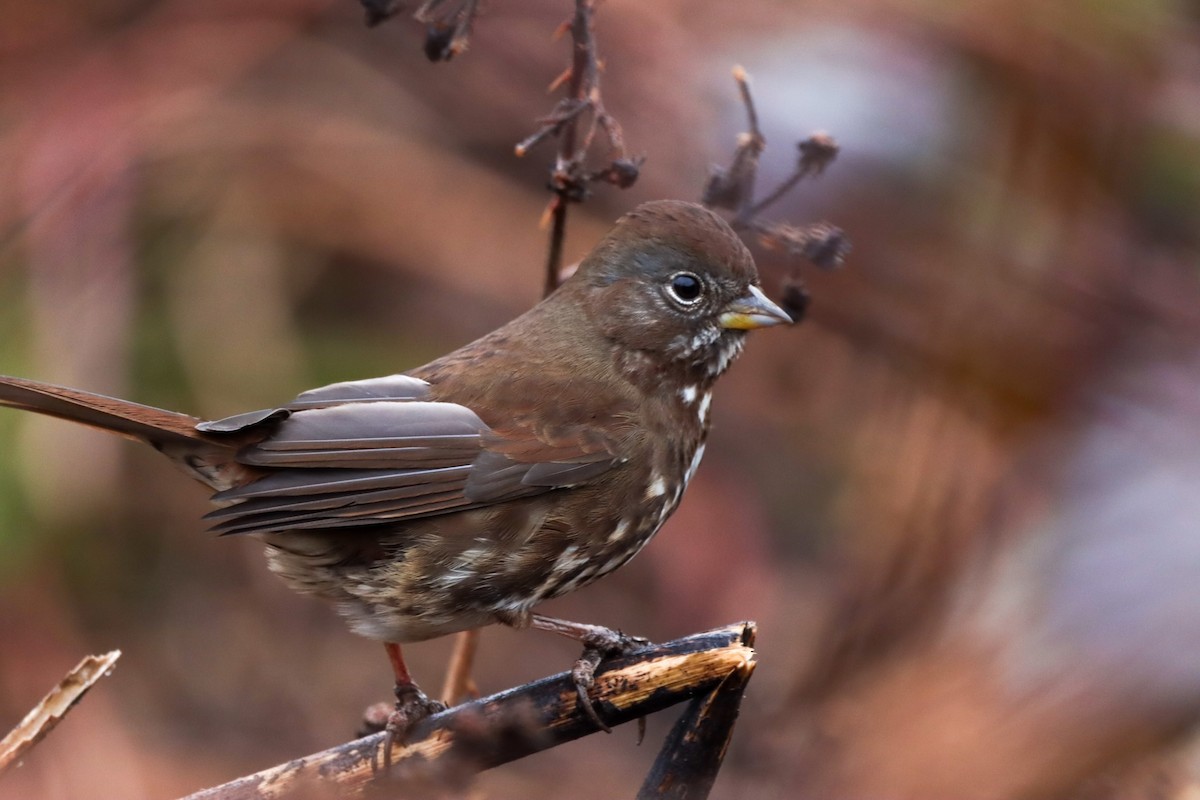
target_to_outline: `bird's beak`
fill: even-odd
[[[766,297],[764,293],[756,286],[751,286],[747,294],[729,303],[719,317],[721,326],[728,329],[748,330],[785,323],[791,324],[793,320],[783,309]]]

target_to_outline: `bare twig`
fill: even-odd
[[[749,77],[744,68],[736,64],[733,70],[733,76],[738,85],[740,95],[748,117],[749,135],[757,139],[765,148],[765,140],[762,134],[755,105],[749,87]]]
[[[562,265],[562,255],[569,200],[581,198],[583,190],[578,174],[584,155],[577,149],[579,114],[575,112],[555,128],[559,136],[559,145],[556,163],[551,175],[551,188],[556,193],[547,212],[552,219],[543,293],[548,296],[557,286]],[[576,0],[576,9],[570,25],[573,46],[571,67],[569,73],[566,104],[577,106],[581,111],[587,107],[588,88],[594,88],[594,98],[599,102],[599,72],[592,26],[594,7],[591,0]],[[587,87],[589,80],[595,82],[594,87]],[[593,109],[592,115],[593,121],[597,113]]]
[[[600,88],[602,65],[597,49],[593,23],[597,0],[575,0],[574,15],[557,30],[558,35],[569,32],[572,43],[570,66],[550,84],[550,92],[565,86],[565,95],[550,114],[540,120],[538,128],[514,147],[518,158],[553,135],[560,140],[548,187],[554,194],[543,215],[543,225],[551,229],[545,269],[544,294],[557,288],[562,270],[563,250],[569,204],[586,198],[591,183],[604,182],[626,189],[637,180],[643,158],[628,156],[620,123],[605,109]],[[466,50],[480,7],[480,0],[424,0],[414,13],[414,18],[426,26],[425,53],[432,61],[449,60]],[[402,0],[361,0],[369,27],[376,25],[400,13]],[[599,139],[605,144],[604,166],[595,169],[587,162]]]
[[[425,26],[424,52],[430,61],[448,61],[467,50],[474,23],[479,11],[480,0],[425,0],[413,14],[413,18]],[[368,27],[374,27],[395,16],[404,8],[401,0],[359,0],[365,9],[365,20]]]
[[[549,204],[546,214],[550,219],[550,235],[543,287],[543,296],[547,295],[555,290],[561,281],[563,244],[564,246],[567,216],[568,200],[562,191],[556,190],[556,195]]]
[[[710,207],[729,209],[735,213],[730,223],[736,230],[754,233],[764,247],[809,260],[820,267],[829,268],[839,265],[849,250],[848,240],[840,229],[827,223],[798,226],[761,219],[761,215],[793,189],[805,178],[819,176],[837,156],[839,146],[829,134],[818,132],[798,143],[799,157],[794,172],[759,202],[754,200],[755,183],[761,155],[766,146],[746,71],[739,66],[733,72],[748,119],[748,130],[740,135],[729,167],[713,166],[701,200]],[[799,279],[794,276],[790,280],[794,285]]]
[[[557,288],[562,268],[562,257],[569,204],[586,198],[590,184],[599,181],[625,188],[636,182],[642,159],[628,157],[620,124],[604,107],[600,87],[601,62],[598,55],[593,24],[596,0],[576,0],[573,17],[560,28],[560,33],[569,31],[572,42],[572,56],[569,68],[551,84],[551,91],[566,85],[565,96],[551,113],[542,119],[537,130],[515,146],[515,154],[522,157],[532,148],[552,136],[558,136],[559,143],[555,165],[551,171],[550,188],[554,194],[542,218],[551,229],[545,272],[544,295]],[[606,149],[606,166],[599,169],[589,169],[588,158],[597,140],[598,134],[602,134]]]
[[[444,0],[426,0],[413,15],[416,20],[426,25],[426,37],[423,50],[430,61],[448,61],[467,50],[475,19],[479,11],[479,0],[464,0],[456,4],[448,13],[444,7],[450,5]]]
[[[395,789],[398,782],[407,787],[459,785],[475,773],[595,732],[596,727],[578,707],[576,689],[569,671],[451,709],[416,724],[403,747],[393,748],[390,769],[384,769],[382,755],[386,733],[375,734],[191,795],[189,800],[228,800],[285,796],[307,791],[342,797],[361,796],[369,787]],[[747,677],[755,656],[752,647],[754,624],[742,623],[643,649],[605,664],[597,675],[592,695],[607,725],[619,725],[717,689],[730,675]]]
[[[754,220],[742,226],[742,230],[750,230],[758,234],[759,240],[765,249],[781,251],[789,255],[800,257],[823,269],[832,269],[840,265],[850,246],[840,228],[824,222],[797,226],[784,223]]]
[[[817,132],[798,143],[797,147],[800,152],[800,157],[795,172],[790,176],[765,198],[752,206],[747,215],[752,218],[768,208],[788,193],[803,179],[810,176],[820,176],[827,166],[836,158],[839,148],[835,140],[825,132]]]
[[[748,76],[742,67],[734,66],[733,73],[747,114],[749,130],[739,135],[734,155],[728,168],[713,166],[701,200],[707,205],[736,211],[736,220],[749,220],[755,181],[760,157],[766,146],[766,141],[760,130],[757,113],[750,90]]]
[[[790,192],[804,179],[821,175],[838,154],[838,145],[830,135],[819,131],[798,143],[799,157],[794,172],[759,202],[754,200],[755,184],[761,156],[766,146],[747,73],[738,65],[733,72],[747,117],[748,130],[740,134],[729,167],[713,166],[700,200],[709,207],[726,209],[734,212],[729,224],[746,238],[749,233],[764,248],[786,254],[791,265],[782,285],[784,309],[796,320],[801,319],[807,309],[809,298],[799,273],[798,261],[806,260],[825,270],[839,266],[849,251],[849,241],[838,227],[822,222],[806,225],[796,225],[763,219],[762,214]]]
[[[0,773],[19,759],[52,730],[99,679],[109,674],[121,655],[120,651],[113,651],[100,656],[87,656],[63,678],[57,686],[38,703],[26,716],[0,743]]]

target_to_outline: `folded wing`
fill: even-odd
[[[289,530],[346,528],[391,523],[482,506],[584,483],[601,475],[622,460],[613,443],[560,427],[552,437],[519,428],[497,433],[464,405],[426,400],[428,383],[406,376],[337,384],[305,393],[283,408],[245,414],[198,426],[213,435],[241,433],[261,427],[267,432],[262,440],[238,450],[237,461],[265,470],[263,478],[213,495],[224,507],[207,515],[222,534],[283,532]]]

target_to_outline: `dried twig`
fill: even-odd
[[[729,168],[713,166],[702,196],[702,202],[712,207],[731,209],[736,212],[738,220],[750,219],[754,186],[760,157],[766,146],[766,141],[760,130],[757,113],[749,87],[748,77],[743,68],[736,66],[733,71],[747,115],[749,130],[739,135],[737,145]]]
[[[382,754],[386,733],[375,734],[191,795],[189,800],[228,800],[286,796],[304,792],[343,797],[359,796],[370,788],[459,787],[476,772],[594,733],[598,729],[579,708],[575,686],[568,671],[454,708],[417,723],[403,747],[392,748],[391,768],[384,769]],[[751,647],[755,631],[753,623],[743,623],[645,648],[602,665],[591,693],[605,722],[614,727],[681,702],[711,693],[727,681],[748,679],[756,655]]]
[[[452,2],[445,0],[425,0],[413,14],[413,18],[425,26],[424,52],[431,61],[448,61],[467,50],[474,23],[479,11],[480,0],[459,0]],[[368,27],[374,27],[395,16],[404,8],[400,0],[359,0],[365,9],[365,20]]]
[[[109,674],[122,653],[116,650],[100,656],[87,656],[67,674],[53,690],[44,697],[0,743],[0,773],[19,759],[52,730],[99,679]]]
[[[840,229],[827,223],[819,223],[801,228],[760,219],[760,215],[782,198],[804,179],[821,175],[838,154],[838,144],[828,133],[818,132],[798,143],[799,157],[794,172],[761,201],[754,202],[754,191],[760,157],[766,146],[766,140],[761,131],[746,71],[739,66],[733,72],[747,114],[749,130],[740,134],[730,167],[713,166],[702,196],[702,202],[711,207],[728,209],[736,212],[731,224],[735,229],[757,233],[764,246],[804,257],[825,268],[838,266],[848,251],[849,245]]]
[[[546,295],[557,287],[561,273],[568,205],[586,198],[591,183],[604,182],[626,189],[637,180],[643,158],[627,156],[620,123],[605,109],[600,88],[602,64],[597,51],[593,22],[597,0],[575,0],[574,15],[557,30],[557,35],[570,32],[573,50],[569,67],[549,85],[551,92],[565,86],[565,94],[550,114],[540,120],[538,129],[514,147],[519,157],[550,137],[559,138],[558,154],[548,182],[553,195],[542,221],[551,228],[544,283]],[[479,0],[425,0],[414,13],[414,18],[426,26],[425,53],[432,61],[449,60],[467,49],[480,4]],[[365,9],[367,26],[375,26],[399,13],[402,7],[400,0],[359,0]],[[604,167],[596,168],[589,165],[589,157],[600,139],[605,144]]]
[[[810,176],[819,176],[836,157],[839,149],[834,139],[825,132],[817,132],[798,143],[797,147],[800,152],[800,157],[795,172],[764,199],[750,207],[746,214],[748,218],[753,218],[783,197],[803,179]]]
[[[569,32],[573,43],[571,65],[551,85],[551,91],[566,84],[566,94],[551,113],[542,119],[538,130],[516,145],[515,154],[520,157],[551,136],[558,136],[559,143],[556,161],[550,177],[550,188],[554,193],[543,218],[551,227],[543,293],[547,294],[557,287],[561,273],[568,204],[586,198],[590,184],[600,180],[626,189],[636,181],[643,158],[628,158],[620,125],[604,106],[600,88],[601,63],[597,51],[593,25],[596,0],[576,0],[574,16],[559,29],[559,34]],[[588,159],[600,133],[606,145],[606,166],[600,169],[589,168]]]
[[[702,202],[710,207],[728,209],[735,213],[730,226],[744,234],[752,234],[765,249],[781,252],[790,257],[794,267],[783,283],[783,306],[796,319],[801,319],[808,304],[808,296],[794,263],[804,260],[826,270],[840,265],[851,248],[849,242],[839,227],[823,222],[799,225],[761,219],[761,215],[793,189],[804,179],[821,175],[838,154],[838,144],[829,134],[817,132],[798,143],[799,156],[794,172],[759,202],[754,200],[755,184],[761,155],[766,148],[766,139],[762,133],[747,74],[742,67],[738,66],[732,71],[748,118],[748,130],[740,135],[729,167],[713,166],[702,194]]]
[[[479,8],[479,0],[465,0],[456,4],[450,4],[443,0],[426,0],[413,15],[416,20],[425,24],[426,32],[424,51],[430,61],[447,61],[466,51]],[[445,7],[453,5],[448,12]]]

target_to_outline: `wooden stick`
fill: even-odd
[[[637,796],[639,800],[704,800],[710,793],[730,742],[744,692],[755,667],[755,661],[747,661],[732,672],[711,693],[693,700],[665,740],[658,756]]]
[[[121,654],[118,649],[100,656],[91,655],[86,657],[68,673],[52,691],[46,695],[0,743],[0,773],[19,759],[52,730],[99,679],[109,674]]]
[[[385,770],[382,756],[385,733],[375,734],[190,795],[188,800],[260,800],[304,793],[308,796],[359,797],[369,789],[425,786],[458,787],[475,773],[596,732],[596,727],[578,707],[576,689],[568,671],[453,708],[417,723],[404,745],[392,748],[392,768]],[[741,623],[640,650],[602,665],[591,694],[605,722],[614,727],[715,690],[732,675],[745,673],[756,657],[751,645],[755,630],[753,623]]]

